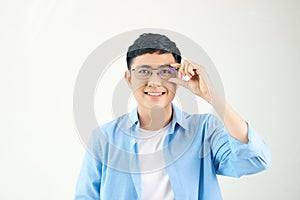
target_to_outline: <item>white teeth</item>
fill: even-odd
[[[154,93],[148,92],[148,95],[153,96],[159,96],[163,94],[161,93]]]

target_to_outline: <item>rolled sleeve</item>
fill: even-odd
[[[234,138],[224,129],[226,133],[219,133],[223,136],[220,137],[219,145],[216,145],[220,148],[215,151],[217,155],[213,156],[218,159],[215,162],[217,174],[219,174],[234,177],[240,177],[244,175],[254,174],[262,171],[268,168],[271,162],[271,154],[266,144],[256,132],[251,125],[248,123],[248,143],[243,143],[239,141]]]
[[[246,123],[248,124],[248,143],[243,143],[239,141],[234,138],[229,134],[229,139],[230,145],[234,154],[236,158],[245,159],[247,159],[255,157],[259,157],[264,165],[266,169],[267,168],[271,162],[271,155],[269,150],[266,144],[256,132],[253,128],[250,123]]]

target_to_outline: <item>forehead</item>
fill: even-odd
[[[166,53],[162,54],[154,53],[148,53],[146,54],[145,54],[138,56],[134,58],[132,63],[132,67],[134,67],[142,65],[157,65],[170,64],[175,63],[175,60],[172,54],[173,53]]]

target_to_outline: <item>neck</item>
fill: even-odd
[[[158,130],[164,127],[171,121],[172,117],[172,107],[171,105],[167,107],[165,107],[155,106],[149,109],[138,107],[138,114],[140,123],[140,127],[146,130]]]

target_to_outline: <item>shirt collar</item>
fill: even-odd
[[[173,134],[176,124],[178,124],[183,128],[187,130],[188,130],[188,124],[186,119],[187,119],[189,115],[178,108],[173,104],[172,103],[172,107],[173,115],[171,123],[171,127],[170,127],[172,131],[171,131]],[[137,126],[139,125],[139,121],[137,112],[137,108],[136,106],[133,110],[122,118],[121,118],[119,122],[121,127],[122,127],[127,130],[133,127],[133,126]]]
[[[173,104],[172,103],[173,116],[171,124],[171,129],[173,133],[176,125],[177,124],[178,124],[183,128],[187,130],[189,129],[188,126],[187,120],[185,119],[187,119],[189,115],[181,110],[176,106]]]

